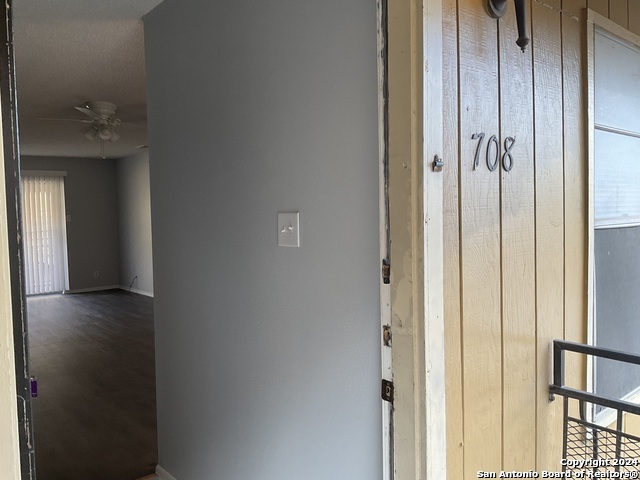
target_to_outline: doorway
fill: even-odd
[[[157,4],[160,0],[144,0],[133,6],[111,1],[108,11],[78,3],[63,12],[45,2],[16,2],[8,7],[14,14],[16,59],[9,50],[7,78],[3,78],[5,137],[15,141],[5,147],[9,211],[15,214],[10,230],[21,231],[20,214],[28,222],[29,201],[20,206],[19,170],[25,179],[31,169],[49,177],[64,171],[62,199],[55,208],[67,247],[65,263],[63,248],[56,256],[56,266],[67,266],[66,272],[50,268],[49,247],[41,247],[39,261],[30,263],[17,239],[10,247],[13,272],[23,272],[30,285],[29,272],[57,271],[57,283],[47,279],[43,287],[22,289],[18,275],[13,280],[14,331],[24,334],[16,336],[18,394],[24,401],[20,413],[23,478],[46,478],[134,478],[153,472],[157,455],[155,436],[155,395],[153,349],[153,299],[148,158],[146,148],[146,115],[141,16]],[[94,107],[113,102],[118,107],[108,124],[115,132],[91,134],[94,124],[105,122],[75,108],[93,102]],[[135,475],[125,468],[127,452],[144,462]],[[103,428],[119,428],[120,442],[108,441],[109,435]],[[104,466],[99,457],[122,470],[119,476]],[[52,426],[53,436],[41,429],[66,419],[63,426]],[[131,407],[141,402],[145,413],[133,414]],[[36,376],[39,397],[31,399],[36,389],[28,374]],[[48,237],[52,229],[37,229],[36,235]],[[60,451],[67,439],[76,442],[77,449],[68,446]],[[18,148],[16,110],[19,114],[20,143]],[[97,471],[79,470],[81,464],[90,465]],[[130,430],[142,420],[142,433]],[[72,424],[93,432],[90,436],[85,430],[73,431]],[[34,406],[35,418],[30,420],[30,402]],[[85,48],[90,52],[83,58],[76,57]],[[115,447],[111,452],[104,446],[108,443]],[[53,459],[58,465],[42,464]],[[93,58],[103,63],[96,68]]]
[[[33,400],[37,478],[94,478],[132,480],[153,471],[157,450],[156,440],[153,329],[153,304],[148,157],[142,153],[125,159],[52,158],[26,156],[21,159],[23,169],[42,171],[65,171],[65,212],[69,257],[69,285],[64,295],[52,293],[61,290],[53,289],[46,295],[27,295],[25,309],[28,328],[30,374],[35,376],[39,387],[38,397]]]

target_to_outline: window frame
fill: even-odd
[[[595,260],[595,233],[596,229],[633,227],[640,225],[640,221],[609,225],[596,225],[595,216],[595,136],[597,123],[595,121],[595,51],[596,33],[600,32],[611,38],[619,39],[640,49],[640,35],[635,34],[605,17],[590,9],[586,9],[586,66],[585,84],[587,107],[587,122],[586,126],[588,174],[588,185],[587,200],[588,210],[587,233],[588,249],[587,272],[587,343],[596,346],[596,321]],[[615,412],[611,409],[606,409],[596,413],[594,404],[588,411],[588,420],[603,426],[609,425],[615,421]],[[587,356],[586,375],[587,392],[595,392],[596,373],[595,364],[593,356]],[[623,398],[629,401],[640,401],[640,385]]]

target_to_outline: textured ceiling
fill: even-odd
[[[82,120],[88,117],[72,108],[93,100],[109,101],[117,105],[116,117],[124,123],[117,128],[120,138],[117,142],[105,142],[105,157],[118,158],[139,152],[135,147],[147,143],[145,86],[142,17],[163,0],[14,0],[14,35],[20,142],[21,155],[100,158],[100,141],[89,141],[81,132],[88,124],[72,121],[44,120],[40,118],[58,118],[72,120]]]

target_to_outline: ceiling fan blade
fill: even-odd
[[[119,123],[121,124],[120,125],[128,127],[141,128],[146,128],[146,122],[135,122],[127,121],[123,121]]]
[[[76,106],[74,108],[78,111],[83,113],[94,119],[98,118],[98,117],[95,112],[94,112],[90,109],[88,107],[84,106],[80,107]]]
[[[58,118],[41,117],[37,117],[37,120],[54,121],[67,121],[74,122],[89,123],[93,123],[93,120],[79,119]]]

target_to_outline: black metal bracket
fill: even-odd
[[[631,354],[610,349],[566,341],[553,340],[553,382],[549,387],[550,401],[554,400],[556,394],[586,402],[593,403],[606,407],[622,411],[629,412],[636,415],[640,415],[640,406],[626,401],[607,398],[588,392],[565,386],[565,351],[573,352],[626,363],[631,364],[640,365],[640,355]]]
[[[530,41],[529,37],[527,36],[526,19],[526,0],[514,0],[516,11],[516,15],[519,39],[516,42],[523,52],[524,52]],[[507,7],[507,0],[487,0],[487,10],[489,15],[493,18],[499,19],[506,13]]]
[[[488,0],[487,5],[489,15],[493,18],[497,19],[502,17],[506,13],[507,7],[507,0]]]
[[[382,382],[382,399],[392,404],[393,404],[394,396],[394,386],[393,382],[383,379]]]

